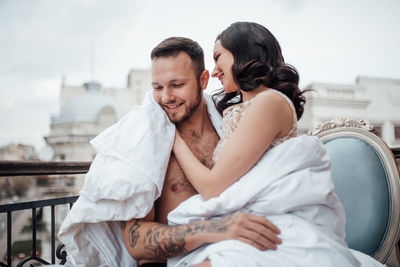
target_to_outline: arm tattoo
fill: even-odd
[[[137,220],[135,220],[133,224],[130,226],[128,231],[129,235],[129,243],[132,248],[135,247],[136,244],[138,239],[139,239],[139,232],[138,230],[140,227],[141,226],[140,221],[138,218]]]
[[[125,221],[120,221],[120,223],[122,231],[124,231],[126,227],[127,222]]]
[[[185,253],[190,252],[185,248],[186,242],[186,237],[195,235],[199,233],[219,233],[226,232],[230,226],[234,223],[235,219],[231,216],[216,220],[202,221],[186,225],[172,226],[161,224],[156,224],[150,227],[150,228],[143,236],[143,247],[151,253],[151,258],[161,259],[165,259]],[[129,228],[129,245],[133,248],[135,247],[139,238],[139,232],[141,225],[141,220],[135,220],[133,224]]]

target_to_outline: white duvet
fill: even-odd
[[[186,255],[173,258],[168,261],[168,266],[189,266],[210,259],[212,266],[315,266],[333,267],[358,266],[383,266],[378,262],[363,254],[350,250],[344,241],[345,237],[345,215],[344,210],[334,191],[334,187],[331,177],[330,162],[325,149],[316,137],[303,135],[289,140],[269,150],[251,170],[237,182],[224,191],[220,196],[206,201],[199,195],[195,195],[179,205],[176,209],[170,212],[168,218],[171,225],[185,224],[200,220],[216,218],[241,211],[247,212],[266,217],[278,227],[281,231],[280,237],[282,241],[277,250],[262,251],[237,240],[230,240],[204,246]]]
[[[166,114],[155,101],[150,91],[146,95],[142,105],[136,105],[122,118],[118,122],[101,133],[95,138],[91,142],[97,153],[85,178],[85,182],[78,199],[62,224],[58,236],[61,242],[66,245],[68,266],[102,266],[106,267],[129,266],[137,266],[136,262],[129,254],[125,248],[121,232],[120,221],[125,221],[146,216],[152,207],[155,200],[160,196],[175,134],[175,126],[169,120]],[[205,95],[211,121],[218,132],[221,127],[221,117],[215,109],[210,95]]]

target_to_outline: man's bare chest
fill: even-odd
[[[169,212],[188,198],[198,193],[197,192],[185,175],[173,154],[171,154],[165,178],[162,192],[160,197],[156,203],[156,220],[164,223]],[[204,142],[193,142],[196,140],[185,140],[195,156],[206,166],[210,168],[213,166],[213,152],[217,143],[218,143],[219,138],[216,133],[210,138],[205,138],[209,141],[201,140]]]
[[[196,194],[197,192],[193,187],[181,168],[178,162],[173,154],[171,154],[164,183],[164,188],[169,191],[173,193],[186,195],[188,193],[192,194]],[[192,143],[189,146],[193,153],[200,162],[209,168],[213,167],[213,151],[215,146],[210,147],[209,145],[201,147],[197,146]]]

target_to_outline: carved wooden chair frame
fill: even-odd
[[[397,244],[399,240],[400,226],[400,194],[399,171],[397,167],[396,162],[391,150],[381,138],[371,132],[374,128],[364,121],[360,120],[359,121],[345,118],[338,118],[333,120],[322,123],[311,133],[316,136],[317,136],[322,143],[338,137],[354,137],[365,141],[374,149],[381,159],[387,173],[391,195],[391,204],[390,219],[385,237],[379,250],[375,253],[374,258],[381,262],[385,263],[394,247],[398,257],[398,251]]]

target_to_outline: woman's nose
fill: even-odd
[[[215,78],[216,77],[217,77],[219,71],[218,70],[216,64],[215,66],[211,75],[211,76]]]

